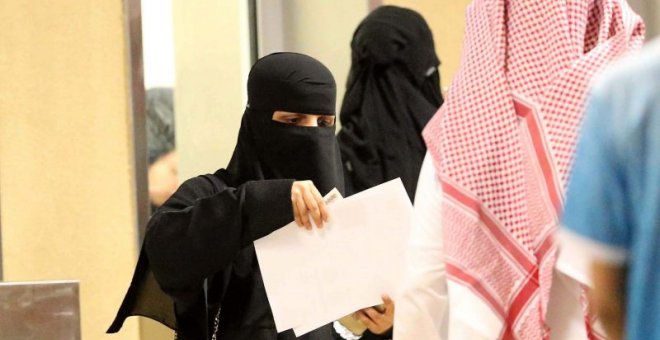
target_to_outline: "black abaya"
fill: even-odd
[[[341,150],[348,194],[356,193],[400,176],[411,199],[414,198],[417,180],[426,148],[421,136],[421,131],[443,102],[440,90],[438,67],[439,61],[435,53],[431,31],[422,17],[412,10],[391,6],[382,6],[370,13],[361,23],[355,31],[351,45],[352,51],[352,64],[340,116],[342,128],[338,135],[338,140]]]
[[[118,332],[127,316],[141,315],[153,318],[176,330],[179,339],[192,340],[209,339],[217,328],[218,339],[255,340],[287,340],[296,338],[291,331],[277,334],[260,273],[252,242],[292,221],[291,188],[294,180],[312,180],[323,195],[335,186],[343,192],[343,180],[338,148],[334,136],[334,127],[295,127],[272,121],[272,113],[277,110],[296,112],[335,115],[335,84],[331,74],[322,64],[310,57],[291,53],[282,53],[264,57],[253,66],[248,81],[248,106],[244,115],[237,145],[229,165],[213,174],[201,176],[186,181],[168,201],[156,212],[149,222],[141,255],[129,291],[109,332]],[[333,338],[332,326],[327,325],[300,338],[310,340],[325,340]]]

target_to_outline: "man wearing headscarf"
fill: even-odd
[[[351,45],[352,53],[352,63],[340,116],[342,127],[338,135],[338,140],[341,150],[348,194],[356,193],[400,176],[411,200],[414,196],[418,174],[426,148],[421,136],[421,131],[435,112],[444,102],[440,91],[439,60],[435,52],[432,34],[423,17],[413,10],[392,6],[382,6],[373,11],[363,20],[355,31]]]
[[[624,0],[539,0],[535,1],[475,0],[467,9],[464,48],[460,68],[452,82],[446,102],[423,131],[429,154],[421,170],[415,205],[416,219],[411,234],[406,288],[396,303],[394,339],[525,339],[599,339],[603,333],[589,313],[582,283],[574,274],[555,268],[557,249],[555,238],[579,125],[584,111],[586,94],[591,80],[612,61],[641,47],[645,26]]]
[[[343,192],[343,178],[334,125],[336,89],[334,80],[328,69],[315,59],[301,54],[279,53],[262,58],[253,67],[248,78],[248,104],[243,117],[236,148],[228,166],[212,174],[199,176],[186,181],[150,220],[140,258],[128,293],[109,332],[118,332],[127,316],[138,315],[150,317],[176,330],[179,340],[221,339],[243,340],[286,340],[295,338],[292,331],[277,333],[256,258],[253,242],[295,219],[301,225],[311,228],[310,213],[318,227],[328,218],[322,196],[335,187]],[[327,325],[300,338],[309,340],[333,339],[332,325]]]

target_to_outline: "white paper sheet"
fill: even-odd
[[[328,206],[330,219],[323,229],[312,228],[311,232],[292,223],[255,242],[255,248],[267,294],[278,332],[293,328],[297,336],[322,326],[359,309],[382,303],[381,295],[385,293],[394,296],[398,290],[403,273],[404,255],[409,235],[413,207],[399,178],[342,200],[336,200]]]

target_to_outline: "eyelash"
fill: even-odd
[[[317,122],[318,126],[323,127],[330,127],[334,125],[334,120],[328,120],[323,118],[319,118]],[[301,117],[292,117],[287,119],[286,120],[287,123],[292,125],[296,125],[301,121]]]

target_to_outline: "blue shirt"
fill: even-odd
[[[626,333],[629,340],[660,339],[660,39],[643,49],[642,55],[624,61],[605,74],[593,88],[569,187],[563,223],[569,231],[596,242],[602,251],[600,260],[611,261],[628,267],[626,294]]]

